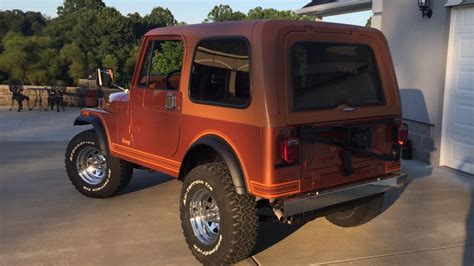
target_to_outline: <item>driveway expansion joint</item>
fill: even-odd
[[[342,263],[360,261],[372,259],[389,257],[403,255],[420,253],[434,251],[451,249],[458,248],[469,247],[474,246],[474,243],[469,243],[467,244],[463,243],[463,244],[434,248],[423,249],[410,251],[399,252],[383,254],[378,255],[368,256],[350,259],[332,261],[319,263],[316,265],[333,265]]]

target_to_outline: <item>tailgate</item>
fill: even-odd
[[[375,30],[359,28],[335,32],[315,27],[304,31],[291,31],[286,34],[285,43],[285,105],[287,126],[299,129],[299,136],[302,142],[302,173],[303,183],[312,184],[312,189],[328,188],[375,177],[382,177],[391,171],[399,169],[400,147],[397,143],[397,131],[400,124],[401,110],[398,87],[387,44],[382,34]]]
[[[302,175],[303,179],[307,180],[311,179],[314,185],[313,189],[327,188],[358,181],[374,177],[381,177],[388,173],[399,169],[400,148],[397,144],[397,120],[391,119],[383,119],[381,120],[375,120],[361,121],[355,124],[340,124],[333,126],[324,126],[324,127],[309,125],[300,127],[299,132],[300,139],[302,142]]]

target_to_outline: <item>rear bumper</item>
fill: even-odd
[[[327,207],[376,194],[384,192],[389,190],[403,187],[407,185],[407,178],[406,174],[401,173],[397,174],[394,174],[385,179],[377,179],[376,181],[372,181],[350,185],[345,187],[328,190],[321,192],[316,192],[300,197],[287,199],[283,201],[283,216],[287,217]]]

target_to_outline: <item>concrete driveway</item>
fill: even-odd
[[[15,108],[13,111],[8,111],[8,108],[0,106],[0,142],[38,142],[53,141],[51,142],[66,141],[71,139],[74,135],[83,130],[82,128],[74,127],[72,126],[74,119],[80,114],[80,108],[66,108],[66,110],[59,113],[55,111],[41,112],[36,108],[32,111],[27,111],[17,112]]]
[[[130,185],[123,193],[110,199],[100,200],[87,198],[76,192],[68,180],[64,168],[64,156],[66,141],[44,142],[49,140],[29,142],[21,141],[12,142],[3,138],[0,144],[0,265],[25,265],[34,264],[57,265],[197,265],[186,245],[179,225],[178,202],[180,183],[161,174],[136,171]],[[349,265],[474,265],[474,177],[443,168],[432,168],[420,163],[406,161],[403,169],[410,175],[410,184],[405,191],[394,191],[387,195],[385,210],[378,218],[363,226],[347,229],[336,227],[322,218],[311,221],[301,226],[282,225],[276,222],[261,222],[260,235],[255,255],[241,264],[284,265],[332,264]],[[52,123],[50,129],[69,127],[67,123]],[[6,123],[4,115],[0,113],[0,125]],[[72,134],[71,129],[61,129],[64,134]]]

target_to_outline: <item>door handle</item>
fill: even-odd
[[[169,110],[174,110],[176,106],[176,97],[173,93],[169,93],[166,95],[166,99],[165,108]]]

